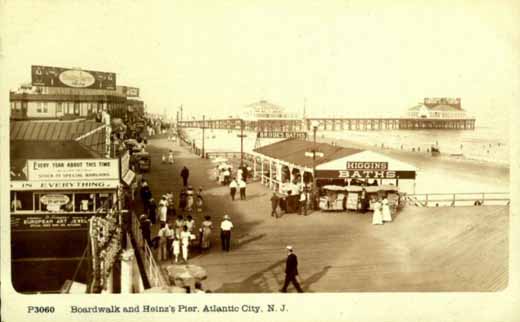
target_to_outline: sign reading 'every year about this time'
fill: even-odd
[[[69,159],[67,160],[28,160],[27,168],[28,170],[28,181],[77,180],[119,180],[118,159]]]

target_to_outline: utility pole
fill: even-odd
[[[240,165],[241,169],[243,166],[243,138],[248,136],[246,134],[245,136],[243,132],[244,130],[244,120],[242,119],[240,119],[240,131],[241,131],[239,135],[238,136],[241,140]]]
[[[182,122],[183,118],[183,106],[181,103],[180,110],[180,119]]]
[[[205,158],[205,115],[203,115],[202,118],[202,158]]]

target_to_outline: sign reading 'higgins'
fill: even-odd
[[[116,90],[116,74],[114,73],[94,71],[46,66],[32,65],[31,70],[32,86],[62,87],[83,88],[93,89]]]
[[[346,169],[349,170],[387,170],[388,168],[388,162],[346,162]]]

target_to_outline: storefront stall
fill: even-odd
[[[20,292],[55,292],[60,290],[66,280],[70,280],[86,284],[89,282],[90,260],[88,253],[88,240],[89,218],[94,217],[104,217],[109,213],[119,213],[119,196],[120,176],[118,159],[43,159],[27,160],[23,171],[24,175],[17,180],[11,180],[11,230],[13,287]]]
[[[318,198],[311,198],[315,205],[325,210],[348,210],[369,209],[371,198],[387,196],[394,199],[394,193],[401,191],[412,191],[410,183],[414,186],[416,175],[416,167],[381,154],[370,151],[340,147],[322,143],[317,143],[296,139],[289,139],[258,148],[253,151],[254,161],[254,176],[260,176],[261,182],[276,191],[282,194],[283,198],[290,200],[294,195],[306,190],[311,191],[314,187]],[[364,203],[357,202],[361,197],[362,187],[366,187],[363,195]],[[399,201],[399,195],[395,194],[395,198]],[[314,151],[317,156],[313,162]],[[315,179],[313,168],[315,169]]]
[[[412,181],[415,185],[416,170],[414,166],[405,163],[371,151],[364,151],[318,165],[316,169],[317,184],[320,189],[319,208],[325,210],[371,210],[375,200],[387,198],[391,208],[395,212],[400,206],[400,184]]]

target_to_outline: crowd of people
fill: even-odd
[[[188,263],[190,249],[197,246],[202,253],[211,248],[212,233],[214,229],[211,216],[205,215],[197,228],[195,217],[201,217],[204,209],[204,200],[202,186],[195,192],[192,186],[188,184],[189,170],[186,166],[182,168],[180,175],[183,185],[179,193],[178,203],[174,202],[173,193],[164,194],[158,203],[154,199],[151,187],[145,179],[141,179],[139,192],[142,203],[142,214],[140,218],[140,226],[143,238],[150,247],[157,250],[157,256],[160,261],[171,260],[175,263],[183,262]],[[233,227],[230,217],[226,213],[220,226],[222,250],[228,252],[230,248],[231,231]],[[152,237],[153,225],[159,225],[157,235]]]
[[[148,181],[139,173],[134,191],[138,192],[142,205],[142,211],[140,217],[140,226],[143,238],[150,248],[156,250],[157,259],[161,261],[170,261],[175,264],[188,262],[190,253],[196,248],[201,252],[207,252],[212,246],[212,236],[216,228],[220,230],[221,247],[223,252],[229,252],[231,248],[231,232],[235,228],[229,215],[225,214],[218,228],[213,224],[211,216],[203,213],[205,208],[203,190],[202,186],[195,189],[189,184],[190,170],[184,165],[179,174],[179,181],[182,185],[177,199],[172,193],[167,193],[159,198],[157,202]],[[298,277],[297,258],[293,251],[292,246],[287,246],[287,255],[284,286],[279,290],[286,293],[288,285],[292,283],[298,292],[303,292]],[[231,199],[235,200],[237,193],[241,200],[247,200],[247,178],[244,171],[237,171],[230,180],[229,186]],[[197,282],[194,292],[198,293],[207,292],[202,289],[201,283]],[[170,158],[171,150],[168,155],[162,158],[165,163],[174,163]],[[275,204],[279,207],[279,199]],[[156,231],[155,235],[151,234]]]

